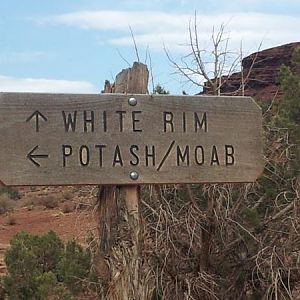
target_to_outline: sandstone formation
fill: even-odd
[[[295,68],[292,64],[292,56],[295,48],[300,46],[300,42],[296,42],[268,49],[254,53],[244,58],[242,62],[244,78],[249,74],[248,79],[245,85],[245,96],[249,96],[266,101],[271,101],[274,97],[281,98],[282,96],[277,79],[279,68],[284,65]],[[221,94],[226,95],[241,95],[241,72],[232,74],[231,76],[224,76],[222,80],[227,82],[221,87]],[[201,94],[210,94],[209,88],[206,84]],[[300,73],[300,70],[296,70]]]

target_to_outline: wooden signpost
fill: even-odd
[[[118,74],[112,91],[126,94],[77,95],[73,94],[0,93],[0,183],[7,185],[101,185],[97,200],[99,243],[99,252],[94,259],[97,276],[113,283],[114,291],[119,291],[124,299],[144,299],[145,287],[148,283],[144,275],[141,251],[143,246],[139,191],[140,184],[185,183],[253,182],[263,170],[262,143],[262,121],[261,110],[251,98],[247,97],[165,96],[137,94],[147,92],[148,72],[146,65],[134,63],[133,67],[125,70]],[[122,185],[126,209],[125,212],[129,227],[130,236],[126,252],[122,247],[115,244],[120,226],[118,217],[120,202],[116,196],[116,185]],[[105,299],[115,299],[113,291],[111,296],[107,285],[104,289]],[[117,260],[118,255],[112,255],[117,248],[122,255],[122,260]],[[117,275],[121,263],[123,271]]]
[[[250,97],[165,96],[110,94],[88,95],[62,94],[0,93],[0,180],[6,185],[31,185],[124,184],[226,182],[253,182],[263,170],[262,147],[262,123],[261,110]]]

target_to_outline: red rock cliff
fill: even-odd
[[[251,72],[245,85],[245,96],[251,96],[257,99],[268,101],[272,100],[275,96],[280,98],[282,95],[277,81],[278,71],[281,66],[284,65],[294,68],[291,62],[293,53],[296,47],[300,47],[300,42],[295,43],[291,43],[254,53],[244,58],[242,62],[244,78],[246,78],[251,68]],[[239,72],[231,75],[230,77],[224,75],[223,80],[227,82],[222,87],[220,92],[224,95],[241,95],[241,72]],[[205,86],[201,94],[210,94],[209,86]],[[300,69],[296,70],[300,75]]]

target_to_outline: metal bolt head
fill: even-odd
[[[130,97],[128,101],[129,105],[134,106],[137,104],[137,99],[133,97]]]
[[[139,178],[139,174],[135,171],[131,171],[133,172],[130,172],[130,178],[133,180],[137,180]]]

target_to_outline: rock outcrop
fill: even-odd
[[[283,65],[290,66],[293,70],[296,67],[292,65],[292,59],[293,53],[296,47],[300,47],[300,42],[296,42],[268,49],[254,53],[244,58],[242,62],[244,79],[248,77],[245,86],[245,96],[251,96],[257,99],[267,101],[271,101],[274,97],[281,98],[282,94],[277,79],[279,68]],[[226,95],[241,95],[241,89],[242,75],[240,71],[239,73],[234,73],[230,76],[224,76],[222,80],[226,81],[221,89],[221,94]],[[210,90],[208,85],[205,85],[202,94],[210,94]],[[300,75],[300,69],[296,70]]]

